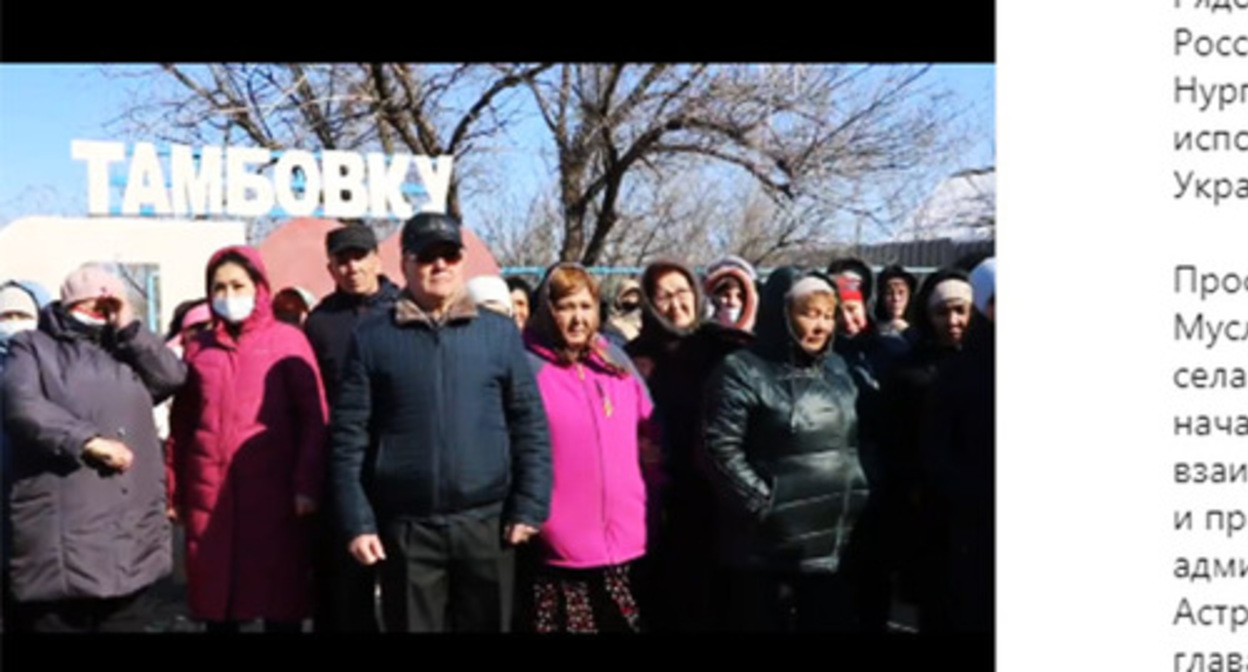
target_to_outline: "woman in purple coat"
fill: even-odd
[[[61,289],[59,300],[40,311],[38,329],[17,334],[9,341],[4,373],[4,427],[9,443],[5,511],[12,528],[10,575],[14,613],[4,621],[15,631],[56,632],[142,631],[153,614],[148,588],[171,569],[170,529],[165,514],[165,482],[161,449],[154,422],[153,406],[174,392],[185,380],[185,367],[171,350],[134,318],[121,280],[98,266],[86,266],[70,274]]]
[[[537,539],[538,564],[534,571],[526,626],[541,632],[638,631],[641,619],[633,597],[630,578],[631,564],[646,553],[647,482],[654,482],[656,448],[651,436],[652,405],[645,386],[626,355],[599,334],[599,285],[580,265],[568,263],[553,266],[537,293],[525,338],[549,422],[554,478],[550,514]]]

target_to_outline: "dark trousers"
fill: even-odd
[[[392,519],[382,525],[381,536],[387,559],[380,564],[383,621],[387,632],[507,632],[511,627],[515,585],[514,551],[503,542],[501,520],[496,516],[481,520],[465,516],[438,523],[408,519]]]
[[[72,633],[118,632],[122,633],[143,632],[154,621],[155,605],[147,587],[129,595],[115,598],[76,599],[40,602],[12,602],[12,626],[13,632]]]
[[[314,564],[316,595],[316,607],[313,630],[318,632],[357,633],[379,633],[376,613],[376,568],[360,564],[348,551],[348,542],[337,533],[330,516],[324,515],[320,521],[314,554]]]
[[[714,492],[700,482],[687,482],[666,504],[666,521],[652,533],[647,555],[636,563],[637,598],[649,628],[656,632],[714,632],[722,627],[726,578],[716,558],[716,522],[713,506]]]
[[[734,632],[855,632],[859,629],[854,596],[848,581],[840,574],[809,574],[733,571],[731,575],[728,599],[728,629]]]

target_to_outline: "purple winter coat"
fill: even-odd
[[[151,584],[171,570],[170,526],[166,516],[165,478],[161,445],[154,426],[153,406],[172,394],[185,380],[185,367],[175,354],[136,321],[121,331],[107,329],[95,337],[77,326],[57,302],[41,311],[39,329],[14,336],[4,370],[4,423],[11,449],[10,491],[7,506],[12,533],[11,588],[17,601],[47,601],[125,596]],[[97,436],[124,442],[135,455],[130,469],[121,473],[83,461],[83,444]]]
[[[647,525],[647,480],[653,481],[656,472],[648,466],[643,475],[643,454],[658,451],[652,436],[652,404],[645,386],[622,352],[599,337],[599,344],[618,365],[628,369],[624,376],[613,370],[596,351],[584,361],[569,365],[562,364],[531,330],[524,335],[549,423],[554,478],[550,513],[537,538],[543,562],[555,566],[580,569],[617,565],[640,558],[646,551]]]

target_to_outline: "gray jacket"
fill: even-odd
[[[128,595],[156,581],[171,569],[170,527],[167,518],[164,461],[154,425],[152,408],[183,384],[187,372],[179,357],[136,321],[121,331],[108,328],[94,334],[76,325],[58,301],[41,311],[39,329],[13,337],[3,376],[4,429],[10,442],[11,470],[4,476],[10,489],[6,510],[12,533],[10,585],[18,601],[45,601],[79,598],[104,598]],[[119,473],[83,458],[84,443],[96,436],[122,441],[135,455],[129,470]]]

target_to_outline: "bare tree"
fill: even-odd
[[[988,239],[994,237],[996,209],[995,204],[995,169],[990,167],[958,171],[942,180],[937,186],[924,195],[923,201],[911,211],[899,236],[898,240],[934,240],[943,238],[962,239]]]
[[[528,197],[527,203],[514,194],[491,199],[478,217],[478,228],[484,241],[491,250],[500,266],[512,266],[545,267],[553,262],[552,251],[559,247],[563,229],[556,202],[547,191],[539,191]]]
[[[447,209],[460,217],[465,201],[484,212],[476,225],[504,263],[539,264],[559,259],[634,264],[659,252],[692,249],[699,257],[733,252],[764,264],[783,259],[795,250],[890,237],[918,197],[915,185],[930,177],[954,143],[949,122],[956,113],[927,83],[925,66],[582,64],[284,64],[161,65],[143,77],[132,104],[116,122],[140,138],[201,145],[243,143],[270,148],[376,150],[456,157]],[[547,175],[531,186],[500,177],[498,156],[528,119],[536,119],[552,153]],[[252,223],[251,239],[260,240],[276,222],[262,219]],[[368,222],[376,228],[392,226],[394,222]]]
[[[115,121],[128,131],[148,139],[199,144],[245,143],[278,151],[289,148],[400,151],[429,155],[451,155],[456,162],[447,202],[448,212],[460,216],[461,190],[474,171],[473,157],[515,119],[517,110],[509,94],[551,66],[543,65],[297,64],[215,64],[188,66],[164,63],[147,77],[151,85],[138,88],[135,102]]]
[[[65,216],[78,215],[86,210],[85,200],[80,194],[66,195],[53,185],[31,185],[24,189],[11,199],[0,204],[0,228],[29,214],[49,216]]]
[[[642,172],[664,181],[691,161],[729,166],[752,178],[758,192],[775,204],[783,217],[818,217],[821,225],[838,214],[857,211],[860,216],[878,215],[873,190],[863,185],[878,177],[900,174],[923,166],[948,145],[941,132],[948,115],[940,113],[939,96],[921,86],[927,67],[818,66],[600,65],[567,64],[547,71],[528,83],[558,156],[559,194],[566,232],[559,257],[593,263],[604,253],[618,224],[628,217],[631,205],[620,197],[629,191],[629,182]],[[858,199],[845,198],[857,189]],[[805,225],[793,224],[793,233]]]

